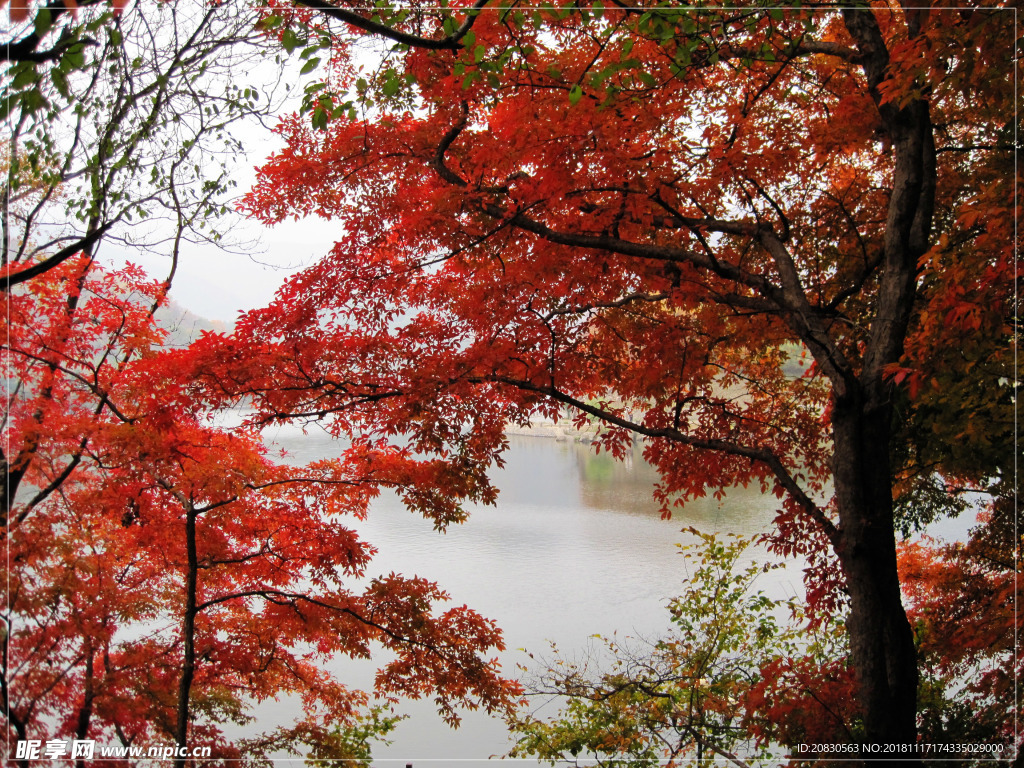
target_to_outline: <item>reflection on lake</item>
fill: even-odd
[[[497,507],[474,508],[469,521],[440,535],[429,522],[408,512],[392,494],[377,499],[366,522],[356,522],[359,532],[380,551],[369,568],[370,576],[395,572],[432,579],[450,594],[454,605],[464,603],[498,623],[504,630],[508,650],[501,656],[505,674],[516,675],[516,664],[528,662],[523,647],[544,654],[551,639],[566,653],[585,648],[592,634],[657,636],[667,627],[666,601],[680,592],[685,573],[677,544],[693,538],[680,530],[692,526],[706,532],[727,532],[749,535],[764,531],[774,516],[776,500],[753,489],[736,489],[724,500],[702,499],[674,512],[671,522],[662,520],[651,494],[657,474],[638,457],[630,462],[617,462],[606,454],[596,455],[591,446],[548,438],[512,437],[505,467],[494,471],[494,482],[501,491]],[[510,744],[503,724],[480,713],[466,713],[461,729],[451,731],[435,714],[429,702],[411,702],[402,708],[409,716],[393,736],[393,744],[375,749],[376,762],[413,762],[483,759],[506,752]],[[289,450],[292,461],[303,462],[338,453],[338,446],[321,432],[283,428],[266,438]],[[369,688],[375,665],[343,659],[335,668],[346,685]],[[801,592],[798,567],[773,573],[763,588],[777,596]],[[274,718],[274,706],[261,708],[261,718]],[[275,705],[281,718],[286,704]]]

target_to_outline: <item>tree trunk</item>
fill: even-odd
[[[87,652],[84,680],[83,702],[79,710],[77,724],[74,737],[79,740],[84,740],[89,732],[95,697],[95,658],[96,652],[92,645],[91,637],[87,642],[86,654]],[[76,761],[76,768],[85,768],[85,760],[79,757]]]
[[[848,626],[852,663],[855,671],[865,726],[864,740],[869,745],[912,744],[916,742],[916,699],[918,676],[913,635],[901,599],[897,567],[889,458],[890,406],[868,406],[860,396],[852,402],[835,402],[833,416],[834,459],[833,466],[836,499],[842,533],[837,552],[845,576],[851,604]],[[902,765],[916,754],[869,752],[863,757],[883,761],[900,760]]]
[[[929,248],[937,180],[933,133],[928,102],[919,98],[902,107],[883,98],[880,85],[890,74],[890,56],[874,11],[865,7],[843,9],[844,24],[858,47],[867,84],[892,147],[892,192],[889,202],[876,307],[859,376],[845,379],[843,392],[833,398],[833,474],[841,534],[836,551],[845,576],[851,604],[848,626],[851,659],[858,684],[858,699],[864,719],[864,743],[884,749],[886,745],[911,745],[916,743],[917,662],[913,634],[902,603],[897,568],[891,467],[889,461],[893,411],[885,378],[886,367],[900,361],[914,305],[918,260]],[[861,755],[873,762],[900,764],[921,763],[917,753],[877,751]],[[919,32],[915,22],[909,31],[912,36]]]
[[[182,629],[183,651],[183,664],[179,686],[174,739],[180,754],[186,749],[187,742],[190,696],[190,692],[195,670],[195,619],[196,615],[198,563],[196,535],[196,521],[197,513],[191,507],[186,510],[186,537],[187,559],[186,590]],[[186,761],[185,757],[175,756],[175,768],[184,768]]]

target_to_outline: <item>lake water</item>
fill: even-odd
[[[475,508],[468,522],[437,534],[431,523],[406,511],[393,495],[380,498],[358,530],[380,551],[369,569],[371,576],[396,572],[430,578],[451,594],[453,605],[465,604],[497,622],[504,630],[508,650],[501,656],[505,673],[515,675],[517,664],[529,664],[524,648],[543,655],[553,640],[566,655],[585,651],[594,634],[655,637],[668,626],[667,601],[681,592],[686,569],[677,545],[694,538],[681,530],[693,526],[705,532],[728,532],[751,536],[765,530],[774,516],[776,500],[751,489],[734,489],[725,500],[703,499],[676,511],[670,521],[662,520],[651,493],[657,475],[640,459],[622,464],[584,444],[547,438],[513,437],[504,467],[493,474],[501,495],[496,507]],[[466,767],[507,752],[510,745],[503,723],[478,712],[467,712],[459,730],[448,729],[428,702],[410,702],[401,709],[409,718],[400,724],[391,745],[375,748],[375,763],[386,765],[457,763]],[[338,453],[338,444],[321,432],[284,427],[265,436],[291,452],[291,460],[302,462]],[[797,565],[765,577],[764,590],[777,597],[803,594]],[[333,666],[346,685],[369,688],[375,665],[344,660]],[[291,719],[287,701],[261,707],[259,720]]]

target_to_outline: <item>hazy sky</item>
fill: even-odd
[[[171,292],[172,299],[195,313],[210,319],[233,322],[240,312],[267,304],[287,276],[310,264],[328,251],[334,242],[337,225],[314,218],[298,222],[288,221],[274,227],[265,227],[260,222],[233,215],[220,223],[231,225],[225,235],[226,250],[210,244],[183,244]],[[234,193],[241,195],[250,188],[255,178],[255,168],[270,154],[284,144],[282,139],[264,130],[245,131],[247,154],[239,159],[234,174],[238,186]],[[106,256],[115,261],[119,255],[140,264],[154,277],[162,277],[169,267],[169,258],[165,256],[142,255],[111,247]]]
[[[204,317],[230,322],[235,320],[239,312],[267,304],[286,277],[317,259],[329,250],[334,241],[329,234],[332,225],[317,219],[300,222],[287,222],[272,228],[266,228],[254,221],[241,220],[241,231],[231,233],[249,239],[258,238],[257,244],[239,253],[237,247],[228,252],[212,246],[187,246],[183,248],[171,295],[179,304]]]

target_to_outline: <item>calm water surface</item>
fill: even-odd
[[[367,521],[357,523],[360,533],[380,551],[369,569],[371,576],[394,572],[433,579],[451,595],[453,605],[465,604],[497,622],[504,630],[508,650],[500,657],[506,674],[515,675],[517,664],[530,664],[523,648],[544,655],[551,640],[567,655],[585,651],[594,634],[653,637],[668,627],[666,601],[681,592],[686,569],[677,545],[694,538],[681,530],[693,526],[703,531],[755,535],[771,524],[776,500],[751,489],[734,489],[725,500],[703,499],[676,511],[670,521],[663,521],[651,494],[657,475],[642,460],[620,463],[586,445],[546,438],[512,437],[505,467],[493,473],[500,494],[497,506],[474,508],[469,521],[440,534],[431,523],[405,510],[394,495],[376,500]],[[466,712],[462,727],[452,731],[442,722],[429,702],[410,702],[401,709],[409,718],[400,724],[390,746],[380,746],[373,752],[379,765],[456,763],[463,767],[506,753],[511,743],[503,724],[481,713]],[[324,433],[284,427],[266,437],[290,451],[292,460],[302,463],[340,451]],[[345,659],[332,666],[348,686],[369,688],[376,665]],[[773,573],[762,587],[776,597],[801,594],[799,567]],[[292,704],[284,700],[259,709],[261,726],[291,719]]]

